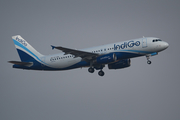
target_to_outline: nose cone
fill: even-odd
[[[163,42],[159,42],[159,44],[156,49],[157,49],[158,52],[162,51],[168,48],[169,46],[170,45],[166,42],[162,41]]]
[[[169,46],[170,45],[166,42],[165,41],[163,47],[164,45],[164,49],[167,49]]]

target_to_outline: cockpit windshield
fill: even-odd
[[[159,39],[154,39],[153,42],[154,42],[163,41]]]

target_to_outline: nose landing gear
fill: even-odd
[[[151,62],[150,59],[149,61],[150,57],[151,56],[146,56],[147,60],[147,64],[149,64],[150,66]]]
[[[148,59],[147,64],[151,64],[151,61],[149,60]]]

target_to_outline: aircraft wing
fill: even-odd
[[[63,55],[70,54],[71,54],[75,56],[76,57],[80,57],[85,60],[91,60],[95,58],[100,55],[100,54],[88,52],[79,50],[72,49],[59,46],[55,47],[57,46],[52,46],[51,45],[52,49],[57,49],[62,51],[66,54]]]

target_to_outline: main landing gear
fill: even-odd
[[[94,68],[91,67],[87,70],[91,73],[94,73],[95,69],[94,71]]]
[[[104,76],[105,73],[101,70],[98,72],[99,77],[100,76]]]
[[[102,71],[102,68],[98,73],[99,76],[104,76],[105,73]],[[93,67],[91,67],[87,70],[89,71],[87,72],[94,73],[94,71],[95,71]]]
[[[150,56],[146,56],[147,60],[147,64],[151,64],[151,61],[149,60],[150,58]]]

